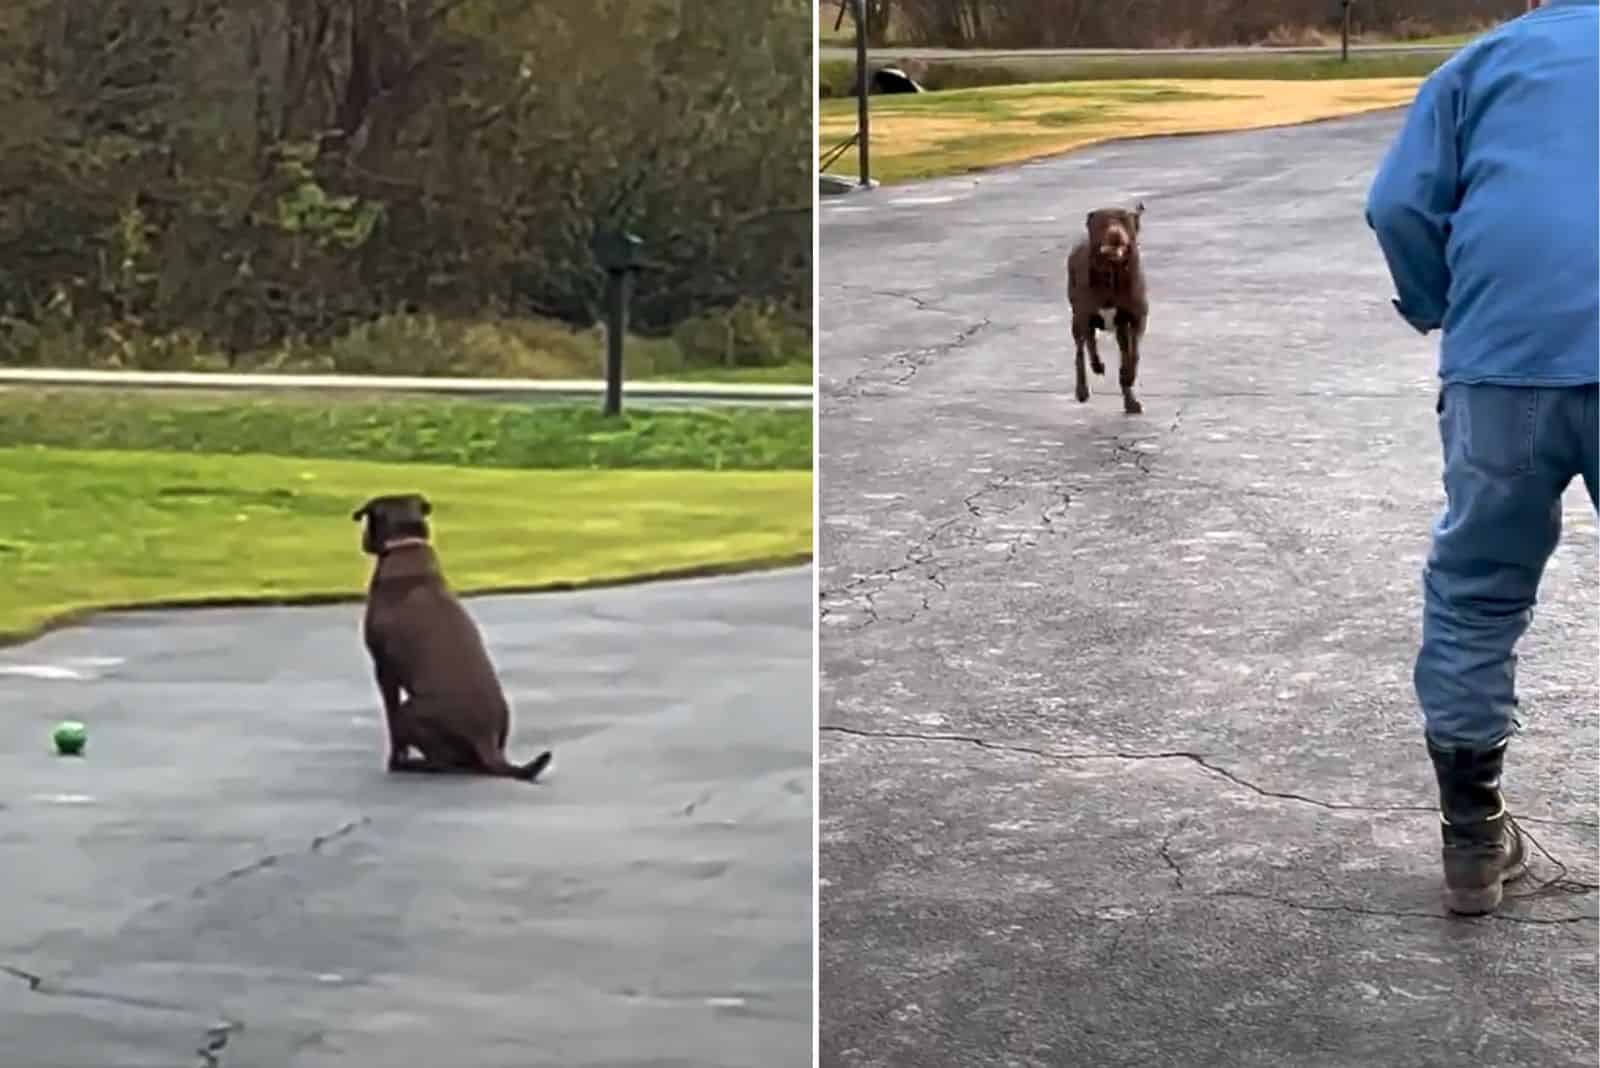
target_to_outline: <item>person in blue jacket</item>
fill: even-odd
[[[1500,907],[1504,885],[1526,871],[1524,840],[1506,811],[1500,787],[1506,744],[1516,729],[1515,646],[1529,624],[1543,571],[1560,538],[1563,491],[1580,475],[1596,508],[1600,385],[1600,11],[1596,0],[1546,0],[1542,5],[1476,40],[1425,79],[1370,188],[1365,212],[1392,275],[1397,313],[1421,334],[1441,330],[1437,409],[1447,504],[1436,521],[1423,577],[1423,637],[1412,675],[1440,795],[1446,904],[1454,913],[1483,914]]]

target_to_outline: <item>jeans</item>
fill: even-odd
[[[1423,574],[1424,598],[1423,637],[1412,675],[1428,739],[1441,748],[1482,750],[1497,747],[1516,730],[1515,645],[1529,625],[1542,573],[1560,538],[1562,493],[1580,474],[1596,509],[1600,434],[1600,386],[1546,388],[1451,384],[1442,389],[1437,403],[1447,505],[1434,524],[1432,546]]]

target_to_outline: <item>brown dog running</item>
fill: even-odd
[[[1100,209],[1086,215],[1087,237],[1073,248],[1067,263],[1069,301],[1072,313],[1072,333],[1075,344],[1075,396],[1080,403],[1089,399],[1083,354],[1087,345],[1091,369],[1098,375],[1105,373],[1095,337],[1097,330],[1114,329],[1120,355],[1119,379],[1127,415],[1143,412],[1134,392],[1142,339],[1148,317],[1148,302],[1137,240],[1144,207],[1141,202],[1134,210]]]
[[[368,589],[364,633],[386,714],[390,742],[389,771],[485,774],[533,781],[553,759],[548,750],[523,766],[514,765],[504,755],[510,720],[509,707],[476,625],[447,585],[429,539],[430,503],[420,494],[376,496],[354,512],[352,519],[365,522],[361,548],[377,559]]]

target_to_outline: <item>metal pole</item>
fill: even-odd
[[[607,272],[607,302],[608,306],[607,325],[606,391],[603,411],[606,416],[616,416],[621,412],[623,370],[623,349],[628,317],[628,301],[631,271],[614,269]]]
[[[1351,0],[1342,0],[1341,62],[1348,62],[1349,56],[1349,42],[1351,22]]]
[[[857,141],[861,186],[866,187],[870,185],[868,80],[867,33],[865,10],[865,0],[854,0],[853,8],[856,25],[856,47],[858,82],[858,124]]]

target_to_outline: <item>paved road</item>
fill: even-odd
[[[1105,58],[1236,57],[1256,57],[1280,55],[1339,55],[1338,46],[1295,46],[1277,47],[1226,46],[1203,48],[1123,49],[1097,48],[1041,49],[957,49],[929,47],[896,47],[869,49],[869,62],[963,60],[975,61],[1071,58]],[[1452,44],[1399,44],[1351,45],[1350,53],[1376,56],[1443,53],[1455,52],[1461,46]],[[854,60],[856,53],[852,45],[820,45],[819,54],[823,60]]]
[[[606,392],[604,380],[553,380],[497,378],[458,378],[376,375],[113,371],[66,368],[0,368],[0,390],[33,386],[134,390],[179,391],[209,395],[228,392],[375,395],[467,397],[503,403],[571,405],[575,402],[599,402]],[[810,407],[812,386],[769,383],[698,383],[650,380],[624,382],[624,406],[683,407]]]
[[[553,744],[557,758],[541,784],[385,776],[376,699],[357,639],[357,606],[116,616],[0,653],[0,958],[0,1059],[5,1068],[278,1068],[809,1065],[811,1048],[811,572],[807,569],[738,578],[473,602],[515,705],[514,754]],[[47,756],[49,726],[70,714],[91,725],[86,760]]]
[[[1399,118],[1392,113],[1293,129],[1104,146],[1013,170],[857,194],[821,205],[822,967],[823,1065],[1362,1068],[1592,1066],[1596,1060],[1597,526],[1580,488],[1567,500],[1567,533],[1521,659],[1527,727],[1510,757],[1509,797],[1573,883],[1482,921],[1449,921],[1439,903],[1433,787],[1408,686],[1428,525],[1442,499],[1433,408],[1433,347],[1392,316],[1385,272],[1360,215],[1367,180]],[[1074,402],[1061,264],[1087,209],[1143,197],[1154,308],[1142,378],[1145,416],[1123,416],[1112,370],[1086,406]],[[1540,857],[1533,886],[1560,871]]]

